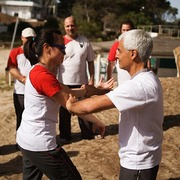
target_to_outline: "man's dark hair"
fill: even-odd
[[[121,30],[123,24],[127,24],[130,25],[131,29],[134,29],[135,28],[133,22],[129,19],[122,21],[120,27]]]

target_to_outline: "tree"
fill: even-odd
[[[56,6],[58,6],[57,10],[58,12],[57,13],[58,17],[63,18],[64,18],[72,14],[72,8],[75,2],[75,0],[60,0],[60,4],[59,2],[58,5]]]
[[[63,17],[69,13],[74,15],[77,21],[78,25],[80,25],[79,29],[81,30],[83,34],[87,34],[94,33],[90,34],[95,36],[100,34],[100,32],[110,31],[115,32],[113,31],[118,31],[120,22],[125,19],[131,19],[136,26],[145,25],[157,25],[166,23],[166,18],[174,19],[177,13],[177,9],[170,6],[170,2],[167,0],[114,0],[110,2],[109,0],[61,0],[60,3],[61,11],[57,12],[59,16]],[[95,33],[96,30],[101,31]],[[63,11],[62,9],[63,6]]]
[[[178,15],[178,10],[179,9],[170,7],[162,17],[163,20],[165,21],[169,20],[167,21],[175,22],[177,18],[176,17],[177,13]]]
[[[59,29],[59,23],[58,19],[53,17],[49,17],[44,25],[45,28],[55,28]]]

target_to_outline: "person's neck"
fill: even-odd
[[[44,67],[50,71],[52,73],[56,75],[57,71],[57,67],[53,66],[47,62],[46,62],[42,60],[40,60],[39,65],[43,66]]]
[[[131,77],[138,73],[138,72],[143,71],[144,67],[144,65],[142,62],[141,64],[137,64],[131,67],[129,71],[129,73]]]

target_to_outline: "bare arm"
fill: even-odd
[[[62,90],[58,92],[53,96],[52,97],[53,100],[57,102],[61,105],[66,108],[66,102],[69,98],[69,94],[71,94],[77,98],[81,98],[86,96],[89,97],[95,95],[101,95],[106,93],[110,90],[108,89],[99,89],[91,85],[84,85],[84,87],[82,88],[71,89],[67,86],[63,84],[61,84]]]
[[[10,67],[9,70],[11,75],[16,79],[22,83],[25,84],[26,78],[26,76],[23,76],[20,72],[16,67]]]
[[[91,114],[87,114],[89,115],[80,115],[78,116],[82,118],[82,119],[93,123],[93,127],[92,128],[93,132],[95,132],[97,128],[99,131],[99,135],[100,133],[101,137],[104,137],[105,129],[105,125],[100,121],[93,115]]]
[[[69,94],[73,94],[76,98],[80,98],[85,96],[87,94],[87,90],[84,85],[84,88],[79,88],[71,89],[67,86],[61,83],[60,84],[60,85],[67,95],[66,96],[68,97],[67,100],[69,97],[68,93]]]
[[[82,99],[84,100],[77,101],[77,99],[71,95],[66,104],[67,109],[72,113],[78,115],[88,114],[101,111],[104,110],[110,109],[115,107],[111,100],[105,95],[98,96],[94,96],[90,98]]]
[[[69,93],[73,93],[77,97],[81,97],[85,95],[86,93],[86,89],[82,89],[74,90],[70,89],[68,86],[62,85],[61,86],[63,89],[59,92],[55,94],[52,98],[52,99],[60,104],[65,108],[67,108],[66,105],[66,103],[69,97]],[[98,129],[101,136],[104,137],[105,129],[105,125],[101,122],[94,116],[91,114],[87,115],[80,115],[81,118],[87,121],[89,121],[93,123],[93,131],[95,132],[96,129]]]
[[[94,85],[94,61],[90,61],[92,62],[88,62],[88,68],[90,76],[89,84],[92,85]]]
[[[61,105],[65,108],[66,108],[66,103],[69,97],[69,94],[73,94],[73,96],[77,97],[75,98],[84,97],[86,95],[87,91],[85,88],[79,88],[75,90],[70,89],[68,86],[61,84],[62,90],[58,92],[52,96],[52,99]]]
[[[112,78],[113,70],[115,65],[115,61],[109,61],[108,59],[107,73],[107,80],[111,79]]]

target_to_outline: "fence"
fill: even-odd
[[[149,32],[156,32],[160,35],[165,35],[179,38],[180,36],[180,26],[176,26],[164,25],[149,25],[145,26],[140,26],[137,28],[142,29]]]

